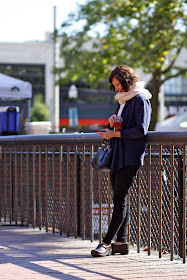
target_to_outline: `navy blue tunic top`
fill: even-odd
[[[110,169],[112,174],[116,172],[121,168],[122,168],[126,165],[139,165],[139,166],[144,164],[145,148],[145,141],[146,135],[148,131],[149,126],[151,117],[151,105],[149,100],[145,94],[140,94],[128,101],[126,103],[121,114],[123,121],[121,133],[121,138],[114,137],[110,139],[111,146],[113,147],[113,156],[111,165]],[[117,108],[115,112],[117,114],[121,104],[117,103]],[[111,129],[109,123],[108,128]]]

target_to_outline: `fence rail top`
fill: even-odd
[[[0,139],[0,145],[4,144],[5,145],[16,145],[23,144],[28,145],[28,144],[32,145],[39,144],[86,144],[101,144],[103,139],[97,134],[95,133],[65,133],[63,134],[56,134],[36,135],[23,135],[5,136],[1,136]]]
[[[153,131],[149,131],[146,137],[146,143],[151,145],[152,144],[187,144],[187,131],[168,132],[163,132]]]
[[[101,144],[103,140],[98,134],[94,133],[66,133],[62,134],[58,134],[36,135],[24,135],[4,136],[0,136],[0,145],[21,145],[25,144],[26,145],[31,144],[29,145],[44,144],[87,144]],[[177,132],[165,132],[149,131],[146,137],[146,143],[151,145],[160,144],[187,144],[187,131]]]

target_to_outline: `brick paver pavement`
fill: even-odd
[[[159,259],[158,253],[154,253],[148,256],[146,252],[136,253],[135,249],[131,248],[129,255],[125,256],[117,255],[100,258],[92,258],[89,251],[97,245],[97,241],[91,242],[87,240],[68,238],[57,233],[46,232],[42,230],[16,226],[0,226],[0,280],[32,280],[30,279],[51,280],[59,279],[68,280],[78,280],[82,279],[97,280],[145,280],[166,280],[187,280],[187,265],[182,263],[182,259],[171,261],[169,259],[169,255]]]

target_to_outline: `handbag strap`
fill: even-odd
[[[108,146],[109,146],[109,140],[105,139],[104,139],[101,145],[101,148],[104,149]]]
[[[103,144],[107,145],[109,142],[109,140],[105,139],[104,139],[102,143]]]

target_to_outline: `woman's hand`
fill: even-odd
[[[113,114],[108,120],[110,124],[110,128],[113,128],[114,127],[114,123],[117,117],[116,114]]]
[[[108,140],[114,137],[122,138],[121,137],[121,132],[119,131],[113,131],[109,129],[102,129],[102,131],[95,132],[98,134],[103,138]]]

